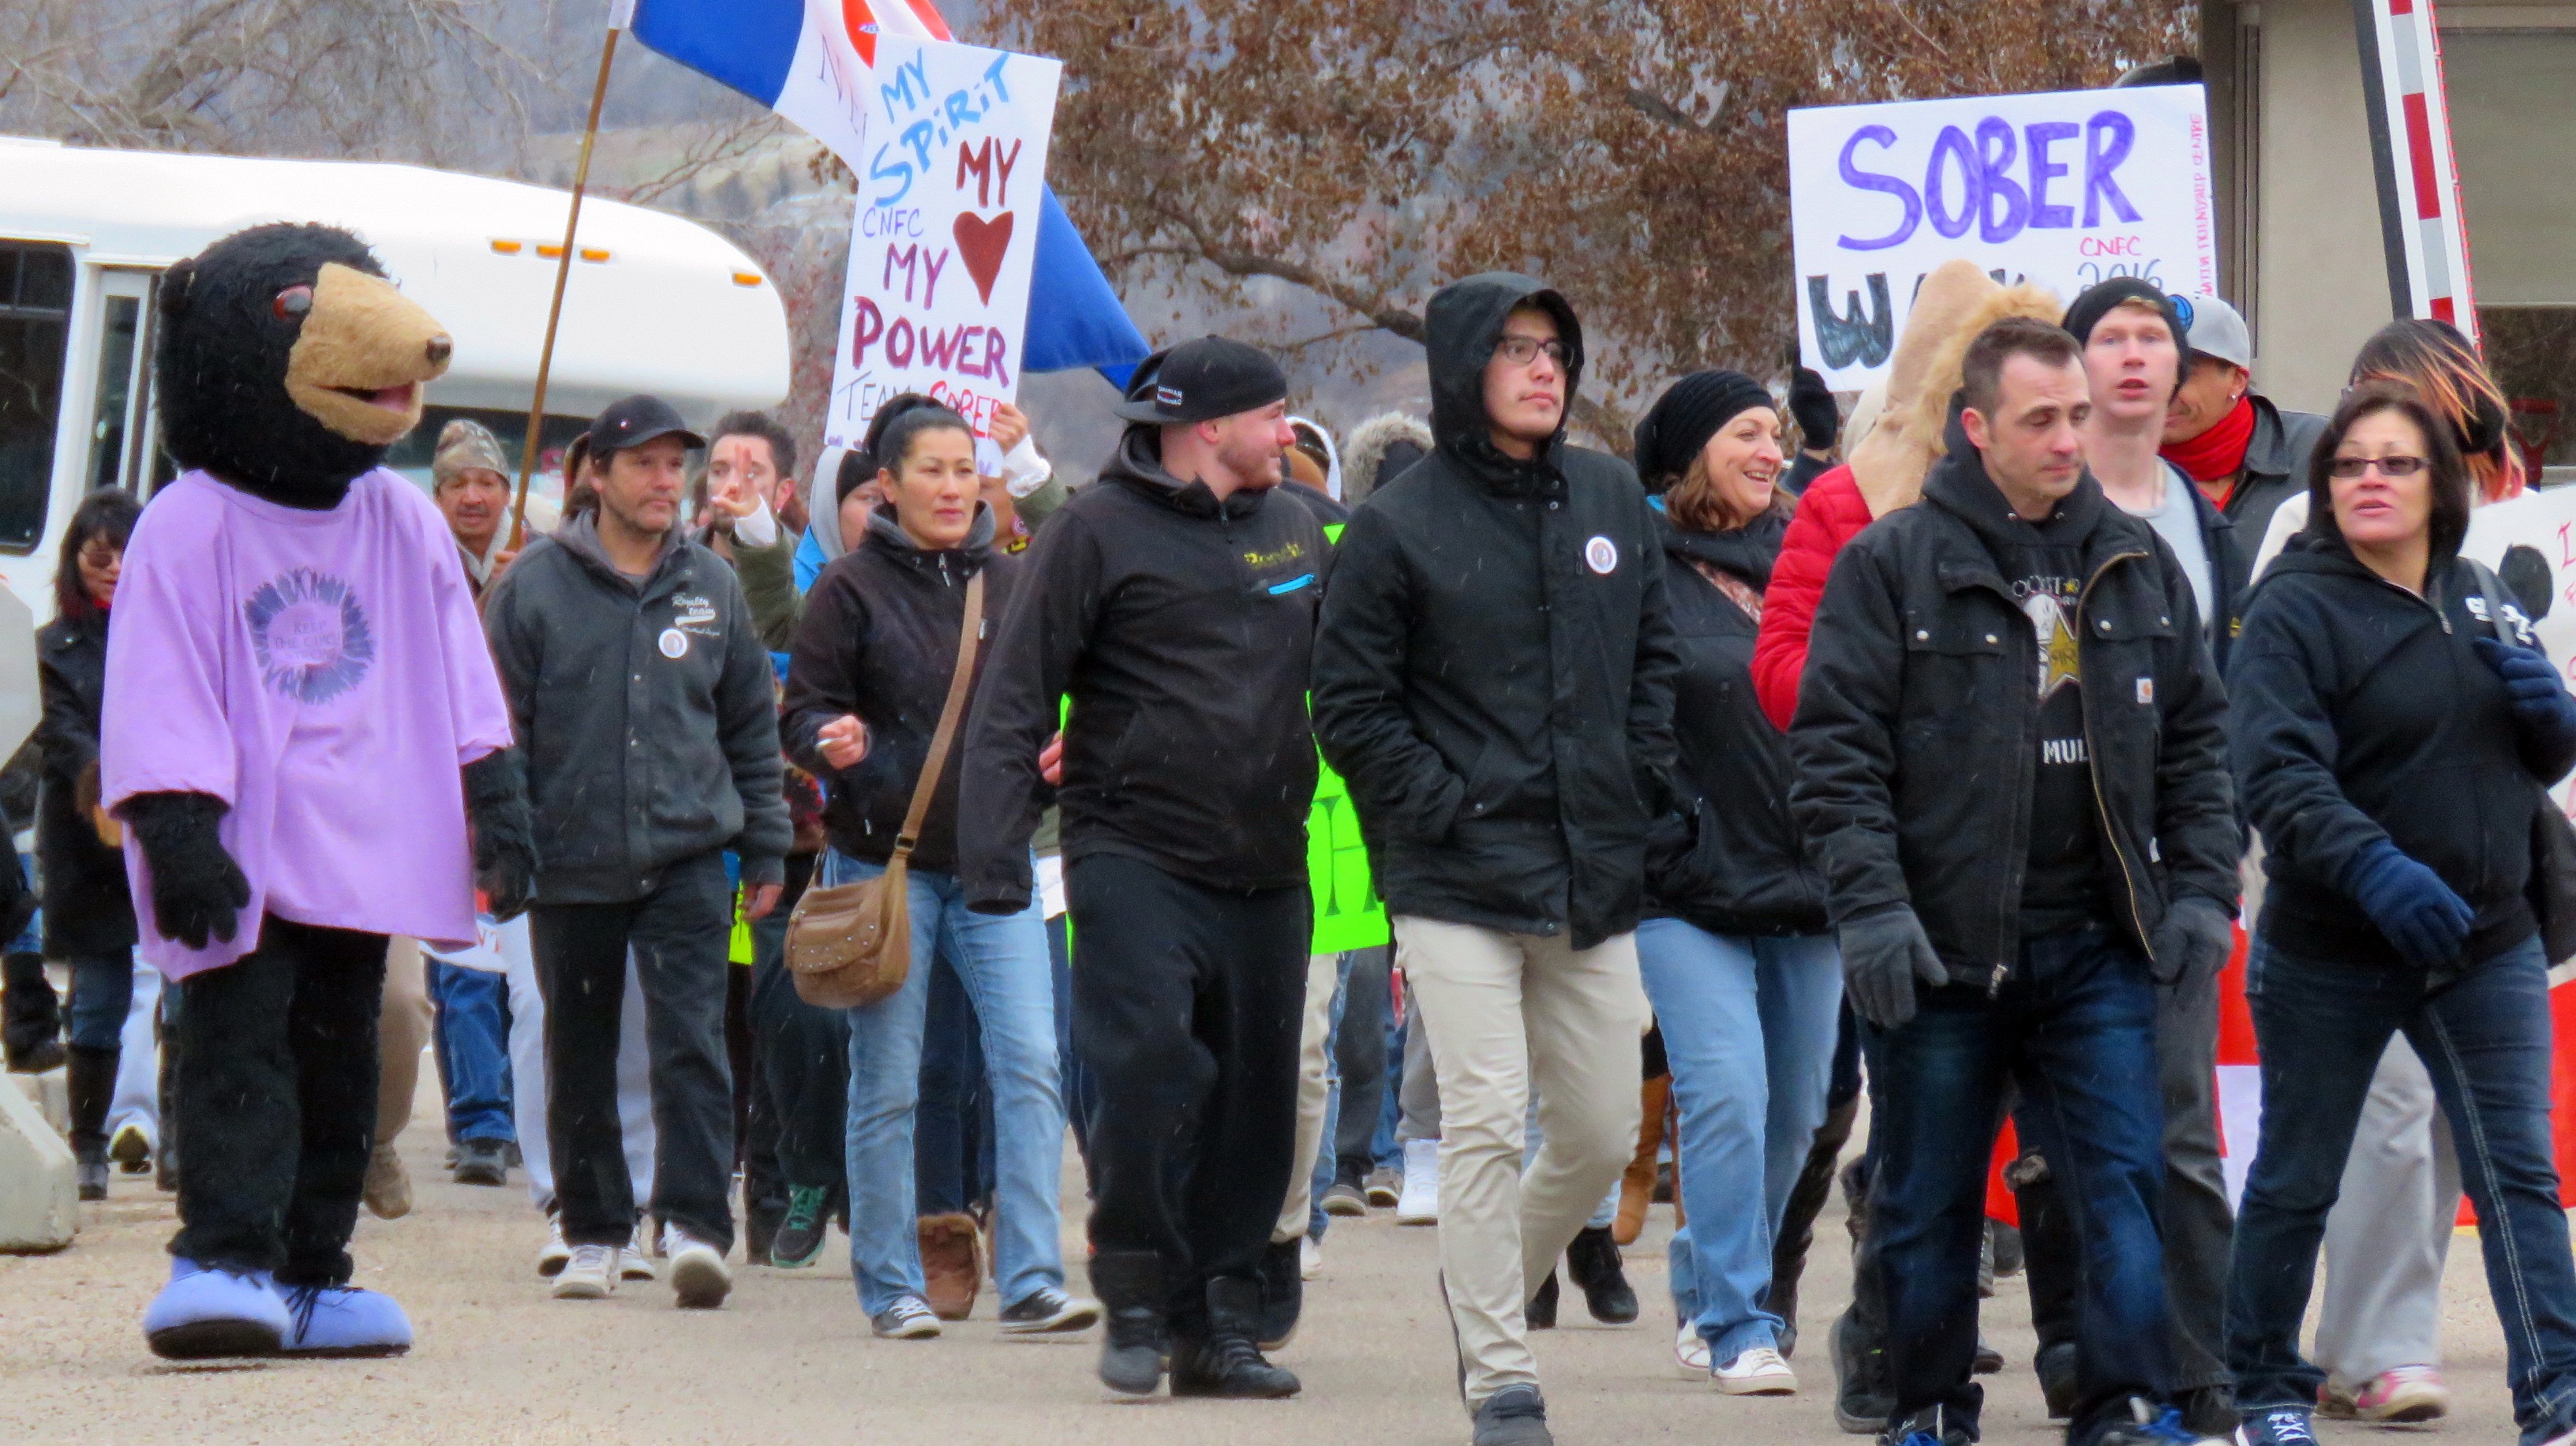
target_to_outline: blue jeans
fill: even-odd
[[[1662,1031],[1678,1114],[1678,1181],[1688,1222],[1668,1246],[1668,1273],[1678,1317],[1710,1343],[1712,1361],[1727,1363],[1749,1349],[1776,1345],[1780,1318],[1763,1307],[1770,1285],[1774,1235],[1824,1112],[1835,1055],[1842,988],[1840,961],[1831,936],[1769,937],[1718,936],[1674,918],[1643,920],[1636,933],[1641,976]],[[1758,1196],[1745,1182],[1762,1180]]]
[[[2247,988],[2260,1049],[2264,1106],[2259,1145],[2242,1195],[2229,1280],[2226,1344],[2241,1406],[2311,1406],[2326,1375],[2299,1356],[2297,1345],[2326,1217],[2334,1203],[2371,1078],[2392,1033],[2402,1031],[2423,1061],[2452,1129],[2465,1186],[2485,1227],[2478,1232],[2493,1302],[2505,1337],[2515,1415],[2527,1446],[2576,1427],[2576,1277],[2554,1159],[2551,1123],[2552,1035],[2546,963],[2537,937],[2436,984],[2421,970],[2299,957],[2257,938],[2249,954]]]
[[[1329,1229],[1330,1217],[1322,1207],[1322,1198],[1338,1176],[1336,1147],[1342,1099],[1342,1080],[1338,1047],[1340,1030],[1347,1003],[1356,953],[1348,950],[1338,957],[1336,990],[1328,1009],[1329,1025],[1324,1051],[1328,1085],[1326,1105],[1310,1180],[1308,1237],[1320,1244]]]
[[[852,1267],[862,1308],[873,1317],[904,1296],[920,1297],[926,1289],[918,1250],[913,1135],[931,969],[942,960],[955,969],[975,1005],[995,1104],[997,1192],[995,1277],[1005,1306],[1063,1283],[1058,1192],[1066,1118],[1060,1093],[1053,994],[1043,921],[1035,904],[1010,917],[973,914],[955,875],[913,868],[908,874],[913,966],[897,993],[874,1006],[850,1010],[850,1086],[847,1132]],[[832,852],[826,858],[827,883],[838,885],[880,876],[884,867]]]
[[[2155,1048],[2156,995],[2145,958],[2107,927],[2092,925],[2023,942],[2019,967],[1993,994],[1962,983],[1920,990],[1920,1011],[1907,1025],[1879,1036],[1873,1141],[1879,1153],[1869,1215],[1888,1318],[1887,1359],[1897,1422],[1938,1404],[1951,1425],[1974,1432],[1983,1394],[1970,1375],[1977,1334],[1977,1281],[1989,1160],[2008,1083],[2019,1083],[2021,1118],[2031,1123],[2072,1217],[2084,1267],[2076,1320],[2080,1360],[2071,1441],[2088,1442],[2132,1395],[2164,1401],[2172,1376],[2158,1209],[2162,1186],[2162,1114]]]
[[[508,985],[504,974],[468,969],[427,957],[428,988],[437,1012],[433,1037],[440,1074],[446,1086],[449,1135],[454,1140],[515,1141],[509,1040]]]
[[[962,1212],[987,1206],[994,1190],[992,1107],[978,1016],[960,975],[943,960],[922,964],[929,974],[924,1016],[920,1089],[914,1112],[915,1209],[922,1216]]]

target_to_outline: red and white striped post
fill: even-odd
[[[2459,327],[2475,343],[2479,338],[2466,231],[2452,144],[2433,0],[2352,0],[2376,171],[2393,313],[2438,319]]]

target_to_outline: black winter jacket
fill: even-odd
[[[1036,771],[1039,749],[1059,725],[1059,701],[1067,698],[1060,840],[1068,865],[1094,853],[1131,857],[1208,887],[1244,891],[1306,885],[1306,828],[1317,772],[1305,694],[1325,541],[1312,511],[1262,490],[1237,490],[1221,500],[1199,480],[1180,481],[1162,469],[1158,428],[1129,425],[1109,466],[1053,516],[1032,546],[979,689],[960,790],[960,871],[970,909],[1015,913],[1031,899],[1030,838],[1048,794]]]
[[[1954,981],[1992,988],[2017,964],[2039,710],[2035,629],[2007,587],[1985,532],[2023,529],[1963,437],[1928,476],[1921,504],[1883,517],[1843,548],[1819,606],[1790,740],[1798,771],[1791,804],[1826,882],[1834,923],[1892,904],[1910,903]],[[2196,893],[2234,911],[2241,846],[2225,758],[2225,700],[2181,566],[2145,521],[2120,513],[2087,474],[2058,514],[2082,528],[2082,589],[2075,612],[2083,724],[2104,843],[2104,897],[2134,944],[2147,954],[2170,899]]]
[[[2253,561],[2263,543],[2274,513],[2287,497],[2306,492],[2309,460],[2327,425],[2327,418],[2311,413],[2282,410],[2265,397],[2252,396],[2256,418],[2237,483],[2229,495],[2223,512],[2236,528],[2237,543],[2228,590],[2240,599],[2251,585]]]
[[[2477,589],[2469,565],[2447,557],[2431,568],[2427,599],[2371,574],[2331,532],[2310,528],[2270,564],[2253,595],[2228,675],[2235,708],[2231,753],[2251,821],[2264,837],[2267,886],[2259,928],[2266,938],[2305,956],[2364,964],[2394,964],[2400,957],[2341,886],[2353,858],[2382,838],[2436,872],[2477,914],[2464,959],[2488,959],[2532,935],[2537,923],[2527,899],[2539,787],[2576,766],[2576,756],[2541,753],[2521,734],[2502,682],[2471,648],[2488,624],[2470,610]]]
[[[36,822],[36,846],[43,886],[42,915],[46,956],[60,960],[116,954],[135,946],[138,936],[122,851],[104,844],[80,798],[95,797],[108,620],[102,615],[88,624],[60,619],[40,629],[36,635],[42,714],[35,735],[43,754],[43,768]]]
[[[780,882],[793,831],[784,801],[773,667],[732,570],[715,553],[675,534],[641,584],[619,572],[599,548],[594,517],[587,514],[529,545],[485,599],[485,622],[527,766],[542,904],[622,902],[650,895],[666,867],[717,850],[737,851],[747,883]]]
[[[1810,864],[1788,804],[1793,769],[1786,739],[1762,712],[1749,671],[1759,621],[1703,575],[1695,561],[1715,568],[1760,594],[1766,588],[1789,518],[1779,510],[1723,535],[1686,531],[1666,520],[1662,530],[1667,596],[1681,664],[1675,687],[1674,723],[1679,759],[1675,777],[1678,808],[1658,831],[1647,874],[1648,911],[1724,935],[1778,936],[1822,933],[1826,926],[1823,881]]]
[[[1337,545],[1316,648],[1314,703],[1322,752],[1348,783],[1389,911],[1525,934],[1570,932],[1581,949],[1634,928],[1640,912],[1647,829],[1668,807],[1674,758],[1672,687],[1679,664],[1667,611],[1658,525],[1626,463],[1552,439],[1532,462],[1513,462],[1492,446],[1481,377],[1511,310],[1527,302],[1550,310],[1570,350],[1568,401],[1581,377],[1581,334],[1570,306],[1532,279],[1498,272],[1456,283],[1433,296],[1426,320],[1436,450],[1362,503]]]
[[[968,581],[980,570],[985,578],[983,637],[989,641],[1009,601],[1020,559],[992,550],[995,514],[980,505],[966,543],[953,551],[925,552],[901,529],[890,502],[871,511],[865,540],[827,566],[814,582],[795,637],[781,728],[790,757],[826,784],[825,821],[834,847],[853,857],[883,863],[890,857],[931,746],[954,673]],[[935,790],[911,859],[921,868],[947,873],[957,870],[957,804],[965,737],[975,716],[971,700]],[[834,770],[824,761],[815,740],[823,724],[852,713],[867,725],[868,752],[852,769]],[[979,648],[975,673],[983,675],[991,649]]]

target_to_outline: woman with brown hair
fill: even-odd
[[[1825,1108],[1843,985],[1819,876],[1810,868],[1787,806],[1791,768],[1785,739],[1759,709],[1750,666],[1767,588],[1793,503],[1779,485],[1784,466],[1781,417],[1766,389],[1739,372],[1709,371],[1682,378],[1658,401],[1638,430],[1637,466],[1662,507],[1667,598],[1684,665],[1674,692],[1680,811],[1660,824],[1648,851],[1648,915],[1636,933],[1641,974],[1661,1029],[1678,1111],[1677,1177],[1684,1224],[1668,1249],[1669,1273],[1679,1319],[1676,1358],[1729,1394],[1788,1394],[1797,1380],[1779,1350],[1783,1321],[1767,1309],[1774,1235]]]

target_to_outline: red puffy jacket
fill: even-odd
[[[1759,704],[1774,725],[1785,732],[1794,716],[1812,623],[1833,563],[1842,546],[1874,520],[1848,465],[1838,465],[1817,477],[1805,492],[1788,527],[1766,593],[1751,669]]]

